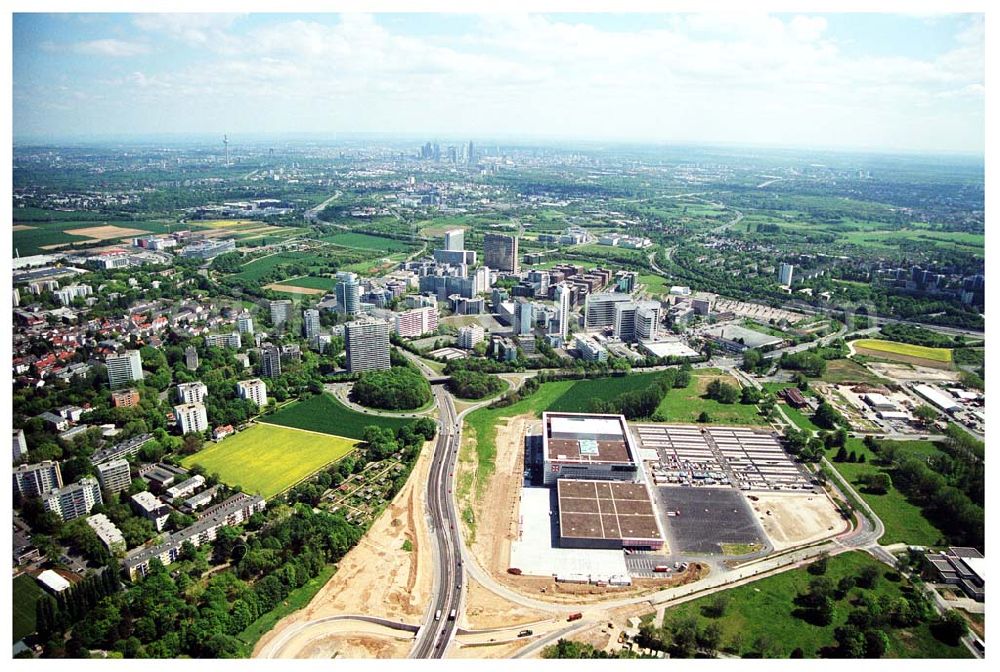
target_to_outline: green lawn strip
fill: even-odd
[[[874,374],[857,362],[846,358],[828,361],[824,372],[820,379],[825,382],[834,384],[853,383],[886,384],[886,380]]]
[[[356,440],[344,437],[309,433],[286,427],[264,424],[259,424],[182,459],[182,466],[202,465],[208,473],[217,473],[223,482],[241,486],[244,490],[269,498],[280,493],[354,450]]]
[[[497,427],[507,418],[528,413],[538,415],[551,407],[554,402],[569,391],[578,381],[571,380],[545,383],[533,395],[509,406],[494,409],[488,408],[479,409],[466,416],[465,425],[470,431],[470,437],[475,444],[477,466],[476,473],[476,490],[480,493],[495,465]]]
[[[807,415],[800,410],[786,404],[782,407],[785,413],[800,430],[810,431],[819,431],[820,428],[811,421],[811,414]]]
[[[402,252],[410,249],[411,245],[403,241],[356,232],[332,234],[318,239],[339,246],[388,252]]]
[[[361,413],[346,407],[328,393],[319,394],[302,401],[294,402],[274,413],[260,418],[262,422],[362,440],[365,427],[375,425],[396,430],[414,419]]]
[[[938,545],[944,534],[927,519],[919,507],[909,502],[901,492],[893,488],[883,495],[866,492],[859,482],[863,476],[884,471],[883,467],[875,463],[876,457],[864,445],[862,439],[849,439],[845,447],[848,453],[854,451],[859,457],[864,454],[866,462],[834,462],[832,458],[836,450],[827,451],[831,463],[854,488],[882,521],[885,527],[885,533],[878,541],[884,545],[899,543],[928,546]],[[896,442],[882,441],[897,445],[911,455],[924,458],[941,453],[932,443],[923,441],[908,441]]]
[[[695,423],[703,410],[708,413],[713,424],[762,425],[767,424],[767,420],[760,415],[756,405],[736,403],[732,404],[723,404],[703,396],[705,389],[711,378],[721,375],[717,369],[702,369],[694,371],[689,385],[684,388],[670,390],[658,407],[658,411],[666,416],[667,422],[678,422]],[[725,382],[739,387],[738,380],[724,374]]]
[[[335,279],[326,277],[310,276],[305,276],[283,280],[279,284],[287,285],[312,289],[320,289],[328,291],[332,291],[335,285],[337,284]]]
[[[822,648],[835,645],[834,630],[844,624],[852,608],[850,601],[868,592],[895,598],[902,596],[906,581],[894,582],[882,577],[871,591],[853,588],[846,597],[836,603],[832,623],[826,626],[813,625],[793,615],[795,609],[794,598],[799,594],[807,592],[809,581],[814,578],[804,567],[780,573],[724,592],[729,599],[724,615],[715,619],[705,616],[715,597],[711,595],[665,610],[665,622],[694,617],[701,629],[715,621],[722,629],[722,647],[727,648],[737,641],[740,654],[752,652],[759,637],[765,637],[777,652],[776,658],[787,658],[795,648],[801,648],[806,658],[817,657]],[[886,629],[890,644],[887,657],[906,658],[956,658],[970,656],[964,646],[953,647],[945,645],[930,634],[927,624],[911,629]],[[830,557],[825,576],[835,583],[844,576],[857,576],[865,566],[876,566],[885,573],[885,566],[861,552],[852,552]]]
[[[236,637],[246,645],[245,654],[248,658],[252,653],[253,648],[261,637],[272,629],[283,618],[305,607],[336,572],[337,566],[329,563],[320,572],[317,576],[312,578],[300,587],[292,590],[282,603],[277,607],[258,618]]]
[[[33,633],[36,627],[36,603],[44,594],[36,579],[25,573],[13,579],[12,601],[13,605],[13,641],[16,642]]]

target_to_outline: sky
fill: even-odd
[[[13,119],[16,142],[179,134],[230,135],[373,133],[438,138],[469,137],[769,146],[981,154],[984,150],[984,23],[982,15],[790,14],[547,14],[543,15],[347,14],[15,14],[13,24]]]

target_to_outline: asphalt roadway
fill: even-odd
[[[435,386],[434,392],[440,411],[439,430],[428,485],[427,505],[430,516],[431,532],[435,540],[435,563],[436,569],[434,595],[423,625],[418,633],[411,657],[418,658],[443,658],[457,626],[457,616],[461,609],[463,578],[460,544],[456,531],[458,524],[455,508],[451,500],[451,482],[460,442],[457,417],[451,396],[443,387]]]

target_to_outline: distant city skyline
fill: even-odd
[[[784,15],[660,14],[526,15],[346,14],[290,15],[14,14],[13,124],[15,141],[25,142],[104,137],[179,136],[368,135],[438,138],[503,138],[792,147],[853,150],[982,153],[984,149],[984,23],[982,15],[903,16],[872,14]]]

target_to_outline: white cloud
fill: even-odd
[[[841,49],[823,16],[776,17],[763,14],[672,15],[639,30],[613,30],[552,15],[484,15],[468,33],[419,35],[395,33],[368,14],[347,14],[334,23],[303,18],[241,25],[236,15],[141,15],[132,24],[165,55],[162,66],[115,78],[112,85],[137,108],[145,106],[164,119],[184,119],[194,127],[208,115],[249,115],[258,110],[261,120],[301,129],[384,130],[518,133],[767,142],[813,138],[834,142],[881,128],[884,136],[949,137],[924,119],[915,119],[910,110],[967,104],[976,117],[975,100],[983,95],[983,21],[970,20],[956,37],[956,48],[937,57],[859,56],[857,49]],[[950,106],[935,123],[956,127],[961,123]],[[172,65],[169,53],[184,51],[184,65]],[[108,53],[117,40],[98,40]],[[866,141],[877,145],[877,134]]]
[[[128,58],[151,53],[148,45],[138,42],[108,38],[65,44],[60,44],[49,41],[40,42],[40,47],[44,50],[51,53],[68,52],[86,55],[92,55],[119,58]]]

